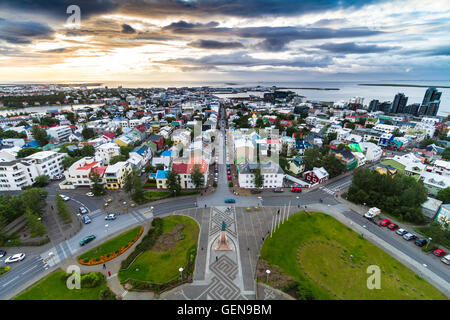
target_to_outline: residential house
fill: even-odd
[[[303,178],[308,182],[312,184],[319,184],[324,182],[328,180],[329,179],[329,175],[327,171],[323,167],[319,168],[315,167],[311,170],[303,173]]]
[[[96,160],[101,162],[104,165],[109,165],[110,162],[112,157],[120,155],[120,148],[118,144],[109,142],[111,143],[106,143],[101,145],[96,148],[95,153]]]
[[[237,166],[238,174],[239,186],[242,188],[255,188],[255,170],[260,167],[263,180],[263,188],[279,188],[283,186],[285,174],[281,168],[278,164],[272,161],[266,161],[268,162],[256,163],[252,163],[248,162],[242,163]]]
[[[123,187],[124,179],[125,174],[132,170],[131,165],[131,164],[125,161],[120,161],[122,162],[117,162],[116,164],[108,166],[106,170],[105,171],[104,177],[107,189],[118,189]]]
[[[92,169],[101,166],[99,161],[95,161],[95,157],[85,157],[72,164],[64,173],[66,180],[74,186],[77,187],[88,187],[91,183],[90,178],[90,174]]]

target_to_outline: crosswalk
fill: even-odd
[[[318,188],[328,194],[333,195],[342,190],[346,188],[351,185],[352,181],[350,180],[337,185],[324,187],[320,187]]]

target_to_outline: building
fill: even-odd
[[[450,225],[450,204],[442,204],[436,216],[436,221],[442,224],[447,223],[445,224]]]
[[[64,169],[62,164],[62,160],[68,155],[64,153],[59,153],[51,151],[42,151],[33,154],[23,159],[25,159],[29,164],[34,164],[39,175],[46,175],[50,178],[53,178],[57,176],[63,175]]]
[[[330,149],[330,152],[334,154],[337,159],[343,164],[345,165],[346,169],[347,170],[351,170],[357,167],[358,165],[358,161],[349,149],[344,149],[340,150],[336,149]]]
[[[31,186],[34,182],[34,180],[39,174],[35,165],[31,164],[21,158],[20,160],[4,161],[0,162],[0,191],[13,191],[22,190],[23,187],[27,186]]]
[[[72,133],[70,126],[66,125],[62,125],[64,126],[58,126],[47,129],[47,134],[52,137],[56,139],[59,142],[68,140]]]
[[[324,182],[328,180],[329,176],[328,172],[322,167],[320,168],[315,167],[311,170],[306,172],[304,172],[303,177],[305,180],[312,184],[319,184]]]
[[[239,185],[242,188],[254,188],[256,187],[254,183],[255,176],[254,172],[259,166],[261,169],[261,174],[263,178],[263,188],[279,188],[283,186],[284,177],[285,175],[283,171],[280,166],[276,163],[272,161],[268,161],[259,164],[246,162],[241,164],[237,166]]]
[[[112,157],[120,155],[120,148],[118,144],[109,142],[111,143],[108,143],[102,144],[96,148],[95,153],[95,157],[97,161],[99,161],[104,165],[109,165],[110,161]]]
[[[403,93],[398,93],[395,97],[391,107],[391,113],[402,113],[406,110],[405,109],[408,99]]]
[[[158,170],[156,173],[156,183],[157,189],[167,189],[168,187],[167,182],[169,171],[167,170]]]
[[[91,183],[90,176],[91,170],[95,168],[100,167],[100,162],[96,161],[94,157],[84,157],[74,163],[66,170],[64,174],[66,178],[67,182],[71,183],[75,187],[89,187]]]
[[[209,168],[208,163],[204,159],[200,158],[189,158],[188,162],[174,162],[172,165],[172,170],[178,173],[180,177],[181,189],[191,189],[196,188],[192,180],[191,175],[196,165],[199,169],[200,173],[202,173],[204,177],[204,182],[203,186],[206,186]]]
[[[123,187],[123,181],[125,174],[132,170],[131,165],[130,163],[123,161],[119,162],[116,163],[116,164],[108,166],[106,170],[105,171],[104,177],[107,190],[108,189],[118,189]]]

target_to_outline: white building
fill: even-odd
[[[23,159],[31,164],[35,164],[38,175],[46,175],[50,178],[52,178],[59,175],[63,175],[64,169],[62,164],[62,160],[68,155],[64,153],[59,153],[51,151],[42,151],[33,154]]]
[[[382,148],[377,145],[373,143],[369,142],[363,142],[359,144],[362,149],[367,161],[371,162],[375,162],[380,160],[382,155]]]
[[[108,143],[105,143],[100,145],[96,148],[95,155],[96,160],[102,162],[103,165],[109,165],[110,161],[112,157],[120,155],[120,147],[115,143],[110,143],[112,142]]]
[[[66,180],[76,187],[85,186],[89,187],[91,182],[89,176],[93,168],[101,166],[99,165],[101,164],[92,157],[85,157],[73,163],[64,173]]]
[[[238,170],[239,174],[238,178],[239,182],[239,186],[242,188],[254,188],[256,187],[254,183],[255,177],[254,171],[260,166],[261,170],[261,174],[264,180],[263,184],[263,188],[278,188],[282,187],[285,175],[283,171],[279,165],[271,161],[267,161],[269,162],[259,164],[255,163],[250,163],[246,162],[238,165]]]
[[[54,138],[59,142],[60,141],[66,141],[72,133],[72,131],[70,127],[65,125],[63,126],[58,126],[47,129],[47,134]]]
[[[30,186],[34,183],[34,179],[39,175],[35,165],[29,163],[23,160],[14,160],[10,161],[0,162],[0,191],[16,191],[21,189],[26,186]]]

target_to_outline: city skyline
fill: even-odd
[[[449,36],[450,14],[450,3],[443,1],[322,1],[152,1],[80,1],[74,2],[53,0],[36,2],[4,0],[0,5],[0,81],[101,81],[106,79],[125,81],[235,81],[240,80],[305,81],[370,79],[374,80],[407,79],[444,80],[450,69],[450,47],[446,44]],[[72,4],[80,6],[80,29],[66,23],[68,18],[67,9]]]

